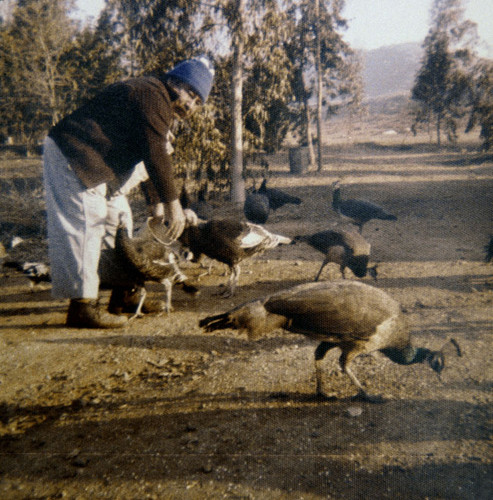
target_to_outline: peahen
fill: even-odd
[[[279,328],[304,335],[320,342],[315,352],[316,386],[317,395],[323,396],[322,383],[321,361],[329,350],[339,347],[342,352],[339,361],[340,367],[358,389],[359,397],[372,402],[382,401],[379,397],[370,396],[350,368],[351,363],[356,357],[376,351],[380,351],[395,363],[406,365],[426,362],[439,375],[444,367],[444,355],[442,350],[434,351],[424,347],[414,347],[410,341],[409,327],[398,303],[382,290],[360,282],[340,280],[331,282],[315,282],[299,285],[241,305],[227,312],[207,317],[199,321],[199,326],[209,332],[229,328],[247,332],[249,338],[254,339]],[[452,340],[460,356],[460,349],[456,342]]]
[[[286,204],[293,204],[298,205],[302,203],[301,198],[291,195],[282,190],[275,188],[271,188],[267,187],[267,180],[265,177],[258,191],[258,193],[267,197],[269,201],[269,205],[270,209],[274,211]]]
[[[332,201],[332,208],[340,215],[350,218],[359,229],[360,234],[364,224],[373,219],[388,220],[394,221],[398,219],[396,216],[387,212],[381,207],[371,202],[357,199],[351,199],[341,200],[340,185],[338,181],[333,184]]]
[[[356,232],[342,229],[335,229],[318,232],[310,235],[299,235],[293,238],[293,242],[304,242],[308,244],[325,255],[323,262],[313,281],[318,281],[323,270],[326,265],[331,262],[338,264],[343,278],[345,278],[345,269],[348,268],[353,272],[356,277],[363,278],[368,272],[375,280],[377,275],[376,265],[368,267],[370,256],[371,246],[362,235]]]
[[[118,276],[118,282],[113,275],[111,286],[137,286],[143,292],[134,317],[140,315],[146,294],[144,285],[148,280],[162,284],[165,289],[165,296],[166,312],[171,312],[171,303],[172,285],[177,284],[182,286],[185,292],[192,294],[198,293],[198,289],[187,281],[186,277],[178,267],[176,255],[171,246],[165,245],[153,239],[151,232],[143,232],[141,236],[130,238],[124,221],[122,217],[115,236],[115,247],[116,265],[119,269],[119,273],[112,273]]]
[[[201,221],[196,225],[187,226],[179,239],[182,245],[193,253],[195,260],[199,260],[201,255],[205,255],[210,258],[229,265],[230,270],[229,286],[224,296],[229,297],[234,295],[240,273],[240,263],[245,259],[259,254],[280,244],[291,244],[291,238],[272,233],[259,225],[234,219],[224,219],[213,219],[209,221]]]
[[[252,192],[247,194],[244,204],[244,214],[247,220],[255,224],[265,224],[267,221],[270,213],[269,200],[266,195],[256,192]]]

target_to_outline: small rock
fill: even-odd
[[[80,449],[76,448],[73,451],[68,454],[68,458],[72,459],[77,457],[80,453]]]
[[[348,407],[346,411],[348,416],[353,417],[357,417],[361,415],[363,411],[363,410],[361,407],[357,406],[350,406],[352,407]]]

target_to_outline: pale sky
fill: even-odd
[[[355,48],[368,50],[404,42],[423,42],[429,28],[430,20],[430,10],[434,0],[346,0],[346,5],[342,15],[348,20],[348,28],[345,32],[344,38]],[[488,44],[489,48],[480,47],[481,54],[493,57],[493,0],[464,0],[462,4],[466,7],[465,18],[478,23],[478,34],[482,42]]]
[[[427,34],[429,23],[429,13],[433,0],[346,0],[346,6],[343,14],[349,23],[349,27],[344,33],[344,38],[355,48],[368,50],[384,46],[407,42],[422,42]],[[463,4],[466,8],[466,18],[477,23],[479,38],[488,45],[480,48],[481,55],[493,57],[493,0],[464,0]],[[103,5],[103,0],[76,0],[80,10],[80,17],[85,17],[89,15],[96,17]]]

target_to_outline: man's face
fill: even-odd
[[[196,108],[202,102],[200,97],[187,83],[172,78],[168,83],[173,89],[177,96],[177,98],[173,103],[173,110],[176,116],[180,119],[186,119]]]

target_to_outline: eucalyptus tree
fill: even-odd
[[[482,59],[475,65],[472,77],[471,93],[472,95],[470,117],[466,128],[466,132],[470,132],[476,125],[480,125],[480,136],[483,141],[482,146],[483,151],[487,151],[493,147],[493,61],[488,59]]]
[[[159,67],[163,68],[170,67],[178,61],[196,54],[203,46],[201,42],[200,24],[198,20],[200,2],[187,0],[106,0],[106,5],[103,11],[113,26],[114,37],[113,42],[118,45],[122,54],[122,63],[128,76],[133,76]]]
[[[2,28],[1,55],[2,63],[8,70],[1,75],[2,94],[8,93],[9,103],[3,105],[2,120],[10,120],[9,126],[12,133],[28,143],[34,143],[42,132],[58,119],[64,111],[65,107],[63,92],[72,84],[61,68],[60,61],[72,40],[76,26],[68,15],[73,6],[73,0],[20,0],[13,11],[11,21]],[[15,107],[15,114],[9,118],[5,112],[5,106]]]
[[[64,98],[67,111],[73,110],[87,99],[92,97],[104,87],[123,77],[125,73],[121,64],[122,54],[121,46],[118,42],[118,35],[114,32],[112,23],[108,11],[102,11],[95,24],[86,25],[76,32],[75,36],[60,60],[60,65],[71,84],[70,90],[66,92]]]
[[[292,39],[286,43],[286,49],[293,66],[293,88],[296,99],[303,109],[302,128],[309,150],[310,164],[315,165],[315,156],[313,151],[311,122],[313,120],[310,103],[314,95],[316,99],[316,115],[318,150],[317,158],[318,170],[322,169],[323,119],[322,106],[326,107],[328,113],[334,112],[334,100],[341,101],[341,94],[348,94],[359,89],[353,82],[357,75],[354,70],[356,66],[350,71],[353,61],[353,51],[345,41],[341,32],[347,24],[341,13],[344,4],[344,0],[320,0],[316,2],[309,0],[302,0],[290,7],[295,25]]]
[[[219,87],[222,97],[229,100],[228,110],[220,110],[223,115],[222,125],[228,125],[230,132],[230,166],[231,200],[237,204],[243,203],[245,198],[243,163],[244,153],[256,149],[272,148],[281,141],[275,129],[277,122],[273,122],[274,116],[285,116],[290,95],[289,61],[285,53],[283,45],[288,19],[282,2],[275,0],[217,0],[203,5],[207,14],[204,18],[204,26],[209,28],[211,47],[218,39],[222,40],[225,64],[222,68],[228,71],[230,76],[226,84],[217,77],[215,87]],[[276,128],[285,131],[287,126]]]
[[[415,116],[413,130],[416,131],[419,124],[424,123],[429,125],[434,122],[438,146],[441,146],[441,137],[444,127],[450,141],[455,141],[458,122],[465,114],[470,81],[471,67],[476,59],[475,48],[477,41],[476,24],[464,18],[464,8],[461,0],[434,0],[431,12],[431,25],[423,44],[424,54],[412,91],[412,98],[416,105]]]

